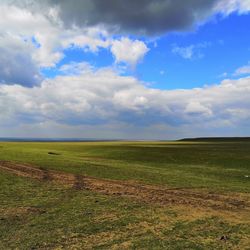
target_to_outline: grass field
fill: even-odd
[[[250,166],[250,140],[207,141],[151,142],[14,142],[0,142],[0,249],[250,249]],[[75,186],[74,180],[81,180],[81,185]],[[43,178],[46,172],[48,178]]]

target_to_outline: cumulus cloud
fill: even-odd
[[[80,74],[68,76],[59,76],[54,79],[44,80],[40,86],[28,88],[17,85],[0,85],[0,110],[4,110],[0,114],[0,128],[8,124],[19,124],[25,126],[33,125],[37,127],[47,124],[52,124],[66,128],[93,127],[101,137],[106,135],[105,129],[102,134],[102,128],[110,129],[108,134],[112,137],[112,131],[111,127],[119,125],[124,138],[130,138],[125,129],[126,125],[134,131],[142,130],[146,131],[150,128],[160,127],[169,128],[172,132],[176,131],[175,137],[182,129],[191,130],[195,126],[197,131],[204,131],[206,126],[213,128],[214,136],[221,127],[233,129],[249,124],[250,118],[249,110],[250,106],[249,96],[250,92],[250,78],[244,78],[237,80],[224,80],[221,84],[208,87],[186,90],[159,90],[146,87],[134,77],[120,76],[110,69],[84,71]],[[165,138],[169,138],[167,132]]]
[[[39,83],[42,79],[40,72],[39,67],[33,63],[33,60],[31,56],[31,52],[33,48],[27,44],[23,42],[17,37],[11,36],[13,37],[2,35],[0,33],[0,82],[10,84],[14,83],[23,84],[27,86],[31,86]]]
[[[1,18],[0,27],[0,82],[11,84],[17,83],[22,85],[31,86],[37,84],[41,81],[40,71],[41,67],[50,67],[55,65],[63,56],[59,46],[60,42],[58,35],[60,33],[58,28],[53,27],[46,17],[38,13],[33,13],[27,9],[21,9],[12,5],[7,5],[1,2],[0,7],[0,14]]]
[[[134,40],[134,41],[128,38],[123,38],[119,40],[115,40],[112,42],[111,51],[113,54],[117,63],[121,62],[125,62],[133,67],[141,60],[142,60],[145,55],[149,50],[149,49],[144,42],[138,40]]]
[[[2,34],[2,39],[6,38],[6,46],[2,48],[5,48],[11,49],[12,43],[8,44],[7,42],[14,37],[16,40],[19,39],[19,43],[23,42],[22,43],[30,46],[30,52],[33,61],[39,66],[44,67],[48,67],[53,66],[64,56],[60,50],[60,33],[63,33],[59,26],[53,25],[48,18],[41,13],[37,12],[33,13],[28,9],[21,9],[13,5],[8,5],[1,3],[0,6],[0,13],[1,17],[0,28],[0,34]],[[35,48],[31,48],[32,46]]]
[[[82,48],[85,52],[88,51],[95,53],[99,51],[100,48],[109,48],[111,44],[112,40],[109,35],[106,31],[98,27],[93,27],[82,29],[76,28],[75,26],[75,28],[71,30],[67,30],[66,34],[64,33],[62,44],[64,48],[73,47]]]

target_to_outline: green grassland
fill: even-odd
[[[88,190],[78,190],[49,182],[44,182],[14,175],[0,169],[0,249],[250,249],[250,237],[249,210],[229,211],[179,205],[166,206],[137,201],[125,197],[106,195]],[[91,176],[96,178],[126,181],[135,181],[142,184],[158,185],[170,188],[181,188],[206,191],[235,196],[243,196],[248,200],[250,187],[250,155],[250,141],[246,140],[229,141],[213,141],[139,142],[0,142],[0,160],[21,163],[28,163],[37,167],[70,173]],[[226,241],[219,239],[223,235],[229,236]]]

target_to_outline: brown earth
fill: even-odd
[[[83,189],[94,191],[107,195],[114,195],[133,199],[148,203],[163,205],[188,205],[198,207],[204,207],[219,210],[250,210],[250,205],[249,196],[240,194],[222,194],[214,193],[203,190],[187,189],[182,188],[171,189],[154,185],[147,185],[132,181],[125,181],[101,179],[92,177],[67,173],[35,167],[27,164],[22,164],[5,161],[0,161],[0,169],[4,170],[19,176],[31,178],[43,181],[47,181],[56,183],[80,190]]]

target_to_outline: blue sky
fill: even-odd
[[[221,80],[223,73],[232,74],[239,67],[248,63],[250,56],[250,32],[248,24],[250,24],[250,15],[241,15],[233,14],[226,18],[220,18],[216,21],[211,21],[192,32],[165,35],[157,41],[158,46],[149,53],[145,58],[144,62],[138,67],[139,73],[143,80],[155,82],[155,87],[163,89],[188,88],[200,87],[206,84],[215,84]],[[180,47],[185,47],[194,46],[193,55],[190,59],[186,59],[179,55],[172,52],[174,43]],[[199,44],[204,44],[204,48],[194,48],[199,46]],[[161,71],[165,71],[163,75],[160,74]],[[176,72],[182,72],[177,75]]]
[[[81,0],[55,2],[50,0],[42,1],[15,1],[3,0],[0,5],[0,137],[76,137],[138,139],[171,139],[196,136],[249,136],[250,108],[250,79],[250,0],[188,0],[184,2],[180,0],[148,0],[134,1],[108,0],[104,2]]]

